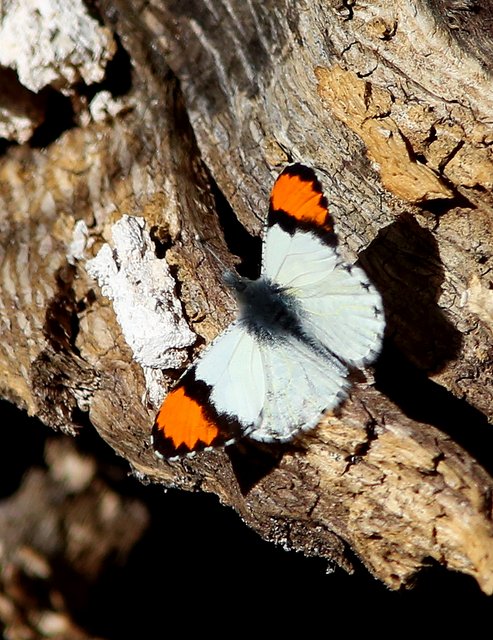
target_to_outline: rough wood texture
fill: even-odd
[[[120,39],[119,63],[108,71],[108,83],[123,71],[124,49],[132,64],[132,90],[118,98],[106,96],[97,108],[76,86],[71,89],[75,126],[41,150],[27,147],[8,148],[0,168],[2,244],[0,294],[3,337],[0,352],[2,394],[55,427],[70,433],[92,425],[143,477],[187,489],[214,492],[266,539],[329,558],[350,570],[355,552],[374,575],[394,589],[408,582],[430,559],[474,576],[486,593],[493,593],[493,544],[491,458],[493,303],[491,291],[492,84],[490,71],[489,4],[407,1],[366,3],[261,1],[212,3],[155,0],[147,3],[124,1],[100,2],[102,20]],[[250,234],[259,235],[273,178],[289,160],[300,160],[320,170],[347,256],[359,259],[383,294],[387,320],[386,342],[372,381],[369,371],[357,381],[350,401],[297,443],[276,451],[251,449],[247,444],[170,464],[156,461],[148,444],[153,413],[142,368],[133,358],[112,307],[85,270],[85,264],[111,236],[112,224],[124,214],[144,216],[158,253],[170,265],[184,313],[198,340],[189,358],[231,320],[234,309],[218,278],[221,268],[195,237],[207,237],[224,263],[258,260]],[[87,225],[82,243],[74,231],[76,220]],[[165,371],[163,389],[180,371]]]

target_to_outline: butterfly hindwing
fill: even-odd
[[[255,322],[244,315],[219,336],[196,365],[195,378],[206,383],[211,390],[208,401],[219,415],[227,417],[230,424],[238,425],[239,431],[251,439],[266,442],[285,442],[291,440],[298,431],[315,427],[323,412],[338,405],[346,394],[348,369],[328,349],[321,345],[316,348],[292,334],[274,330],[262,320],[260,311],[269,305],[270,301],[259,293],[257,301],[259,311]]]
[[[324,411],[336,407],[346,395],[347,383],[347,368],[328,352],[316,352],[301,340],[291,339],[285,342],[267,341],[260,343],[260,350],[265,388],[265,393],[260,422],[245,431],[245,435],[254,440],[265,442],[286,442],[292,440],[299,431],[312,429],[319,422]]]

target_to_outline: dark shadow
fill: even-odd
[[[44,449],[46,438],[54,432],[36,419],[32,418],[12,404],[4,400],[0,400],[0,413],[2,425],[0,443],[0,500],[12,495],[19,487],[25,473],[32,467],[45,467],[44,458]]]
[[[122,45],[116,33],[113,34],[117,46],[115,54],[111,60],[107,63],[103,80],[98,83],[94,83],[90,85],[80,84],[78,88],[78,93],[85,95],[88,101],[92,100],[95,95],[102,91],[109,91],[114,98],[127,94],[132,89],[132,65],[129,55]]]
[[[29,145],[34,148],[42,148],[46,147],[60,137],[64,131],[71,129],[75,126],[75,116],[71,101],[69,97],[64,95],[51,87],[46,87],[39,93],[45,103],[45,120],[37,127],[29,141]]]
[[[424,624],[428,633],[452,631],[460,621],[478,628],[490,620],[492,599],[482,594],[473,578],[448,571],[432,564],[416,578],[413,590],[390,591],[372,577],[355,557],[355,572],[351,576],[336,567],[327,572],[327,562],[320,558],[308,558],[301,554],[265,542],[254,532],[246,527],[232,510],[223,508],[214,496],[188,494],[171,491],[164,495],[158,487],[147,487],[146,494],[151,511],[152,525],[130,555],[126,566],[109,568],[94,587],[82,620],[95,635],[122,640],[138,637],[153,637],[174,622],[183,625],[183,614],[190,617],[186,628],[201,633],[230,629],[253,596],[257,603],[242,620],[242,630],[257,633],[259,626],[289,635],[293,628],[303,629],[303,635],[315,636],[327,623],[327,602],[338,617],[337,628],[343,628],[350,637],[358,633],[371,636],[394,632],[405,618],[407,627],[422,631]],[[282,614],[289,602],[290,612]],[[173,622],[166,621],[171,611]]]
[[[431,373],[436,373],[457,356],[461,346],[461,335],[447,318],[438,305],[444,273],[436,241],[430,231],[422,228],[411,215],[403,215],[394,223],[380,231],[375,239],[360,256],[360,263],[382,295],[386,320],[386,335],[408,360],[421,370]]]
[[[489,473],[493,473],[493,429],[484,414],[463,400],[456,397],[442,386],[429,379],[426,374],[411,363],[390,341],[386,341],[380,357],[375,367],[375,387],[399,407],[405,415],[416,421],[431,425],[450,436],[458,444],[470,453]]]
[[[277,466],[288,448],[291,452],[293,449],[293,443],[283,444],[275,444],[263,445],[260,443],[243,438],[238,442],[228,447],[226,451],[230,459],[231,464],[242,495],[246,496],[249,492],[260,480],[273,471]]]
[[[238,219],[231,206],[209,172],[208,177],[212,194],[214,198],[219,221],[224,234],[224,239],[231,253],[239,257],[241,262],[236,266],[237,273],[242,276],[254,280],[260,276],[262,244],[262,238],[250,234]]]
[[[0,66],[0,106],[13,116],[21,118],[27,118],[33,122],[38,122],[43,118],[46,106],[44,96],[25,87],[19,80],[17,73],[13,69]],[[11,141],[4,138],[0,138],[0,155],[3,155],[12,146],[19,144],[15,136]]]
[[[375,365],[376,388],[389,398],[408,416],[417,421],[437,427],[465,449],[487,469],[493,472],[493,430],[482,413],[441,386],[429,379],[429,375],[440,371],[447,363],[458,356],[461,345],[461,335],[446,317],[438,305],[444,273],[436,242],[431,233],[423,228],[410,215],[405,215],[379,233],[376,239],[360,256],[361,264],[382,295],[386,319],[386,337],[381,355]]]
[[[60,137],[62,133],[76,126],[76,118],[70,97],[66,96],[51,87],[45,87],[39,94],[39,99],[43,100],[45,107],[45,119],[35,130],[29,142],[30,146],[34,148],[42,148],[46,147]],[[110,92],[113,97],[117,97],[126,94],[132,87],[131,64],[130,57],[116,37],[117,47],[115,55],[107,64],[104,78],[101,82],[87,85],[83,82],[78,83],[74,88],[75,96],[86,98],[87,102],[91,101],[97,93],[105,90]]]

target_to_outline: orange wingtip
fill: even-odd
[[[301,164],[295,164],[288,167],[280,174],[275,183],[272,191],[270,203],[270,223],[276,222],[272,218],[278,211],[293,218],[299,223],[312,225],[322,229],[326,232],[333,232],[333,222],[328,210],[328,203],[323,194],[321,186],[313,170]]]
[[[187,395],[186,387],[180,385],[167,395],[157,415],[153,430],[153,443],[157,452],[166,457],[182,455],[222,443],[223,439],[219,428],[207,415],[200,403]]]

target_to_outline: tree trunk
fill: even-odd
[[[393,589],[406,584],[431,560],[474,577],[485,593],[493,594],[493,545],[491,457],[493,306],[491,289],[493,160],[491,3],[414,0],[365,3],[226,0],[222,2],[101,0],[101,23],[79,21],[83,34],[72,31],[72,56],[53,47],[40,65],[52,71],[48,81],[31,62],[8,55],[0,38],[1,63],[17,70],[19,96],[32,91],[32,127],[42,118],[31,145],[6,146],[1,166],[2,229],[0,298],[3,336],[0,352],[3,396],[67,434],[94,427],[142,479],[216,494],[266,539],[327,558],[350,570],[354,552],[377,578]],[[259,242],[272,182],[286,162],[301,161],[320,173],[346,257],[361,264],[384,297],[387,333],[380,360],[354,383],[350,399],[290,447],[260,449],[245,443],[174,462],[158,461],[150,445],[150,430],[158,403],[185,366],[234,318],[234,306],[221,281],[222,262],[250,273],[260,259]],[[5,126],[22,142],[26,124]],[[89,32],[96,42],[78,54]],[[60,107],[67,107],[69,128],[60,117]],[[12,1],[2,25],[20,4]]]

